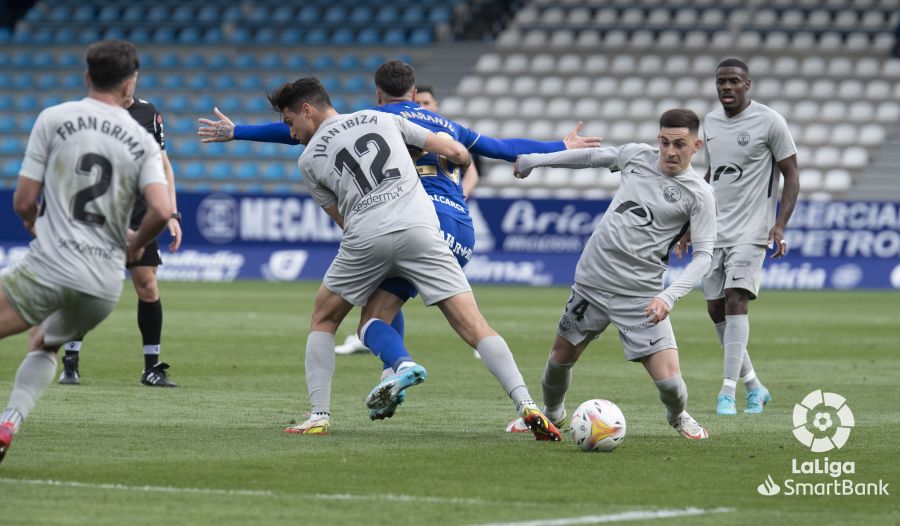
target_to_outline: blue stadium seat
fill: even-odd
[[[62,76],[61,85],[65,88],[74,89],[83,87],[84,82],[82,74],[78,73],[64,73]],[[144,75],[141,75],[141,85],[145,85]]]
[[[205,157],[218,159],[227,156],[227,150],[224,143],[215,142],[217,143],[209,143],[203,144],[202,152]]]
[[[32,61],[34,67],[43,68],[50,68],[54,66],[55,62],[51,53],[45,51],[34,53]]]
[[[253,53],[241,53],[235,58],[234,65],[238,68],[255,68],[257,65],[256,57]]]
[[[220,187],[220,191],[227,193],[231,193],[232,194],[240,192],[240,188],[236,184],[232,183],[223,183]]]
[[[309,31],[305,36],[305,43],[309,45],[316,46],[322,46],[328,43],[328,33],[324,29],[318,28],[314,28]]]
[[[192,135],[196,135],[196,122],[190,118],[176,118],[178,119],[166,120],[166,129],[168,132],[172,132],[180,134]],[[211,110],[211,106],[207,106],[202,113],[205,114]],[[195,101],[194,105],[195,111],[197,106]],[[157,108],[161,111],[164,111],[164,108]]]
[[[121,17],[118,8],[115,6],[109,5],[102,7],[97,17],[98,21],[108,24],[111,22],[117,22]]]
[[[423,11],[421,7],[413,5],[404,9],[402,14],[402,18],[398,19],[404,23],[409,24],[416,24],[416,25],[424,23],[425,16]]]
[[[348,28],[340,28],[334,32],[331,38],[331,44],[341,46],[348,46],[354,44],[355,40],[355,35],[354,31]]]
[[[294,52],[286,57],[284,61],[284,65],[288,68],[297,71],[301,71],[306,69],[309,67],[308,62],[305,56],[297,52]]]
[[[319,10],[314,6],[306,5],[299,10],[297,17],[297,21],[301,23],[302,25],[307,26],[313,25],[319,22]]]
[[[3,176],[10,178],[16,178],[18,174],[21,167],[21,160],[15,159],[6,161],[3,165]]]
[[[186,164],[183,169],[176,172],[176,178],[183,178],[187,180],[197,180],[202,179],[206,176],[206,171],[204,163],[200,161],[193,161]]]
[[[179,44],[184,45],[192,45],[200,43],[201,39],[201,34],[198,28],[192,27],[188,27],[179,31],[177,39]]]
[[[6,67],[10,62],[10,55],[0,49],[0,68]]]
[[[367,77],[360,75],[353,75],[345,79],[343,83],[343,90],[350,92],[367,92],[372,91],[373,86],[370,85]]]
[[[152,42],[156,44],[170,44],[176,42],[176,35],[174,30],[170,28],[166,27],[162,27],[155,30],[152,38]]]
[[[65,100],[57,94],[42,96],[39,103],[40,108],[44,108],[57,105],[62,103]]]
[[[195,192],[202,193],[206,193],[210,192],[214,189],[210,184],[206,183],[199,183],[191,186],[190,189]]]
[[[265,167],[262,173],[263,179],[271,181],[275,181],[283,179],[285,175],[285,166],[281,163],[268,163]]]
[[[243,18],[240,7],[233,5],[226,9],[224,14],[218,14],[219,19],[228,22],[240,22]]]
[[[436,6],[431,9],[429,16],[429,20],[432,24],[436,24],[447,23],[451,21],[451,11],[449,7],[445,6]]]
[[[238,27],[228,35],[228,40],[233,43],[238,44],[244,44],[252,42],[252,33],[249,29],[242,27]]]
[[[253,194],[257,194],[264,193],[265,191],[264,187],[257,183],[250,184],[244,185],[243,190],[244,193]]]
[[[11,74],[4,71],[0,71],[0,89],[6,89],[12,87],[13,83]]]
[[[212,56],[209,61],[209,67],[214,68],[225,68],[229,67],[231,63],[229,55],[225,53],[219,52]]]
[[[185,57],[183,61],[183,66],[191,68],[204,68],[206,65],[206,60],[202,54],[198,53],[191,53]]]
[[[353,112],[369,108],[374,106],[374,102],[371,97],[365,96],[358,96],[353,99],[351,103],[348,111]]]
[[[283,145],[272,143],[255,143],[254,148],[256,154],[260,157],[271,158],[275,158],[280,157],[280,150],[286,147]]]
[[[243,90],[248,91],[258,91],[262,89],[262,81],[260,77],[256,75],[249,74],[247,75],[241,75],[238,80],[238,87]]]
[[[358,56],[354,54],[343,54],[337,64],[338,69],[345,71],[352,71],[360,69],[360,64]]]
[[[303,38],[303,33],[300,29],[291,27],[283,30],[279,36],[278,40],[280,44],[287,45],[293,45],[297,44],[301,42]]]
[[[215,179],[227,179],[232,177],[232,167],[230,162],[216,162],[209,165],[206,176]]]
[[[277,194],[295,194],[294,189],[290,185],[284,184],[278,184],[272,188],[271,192]],[[248,190],[249,193],[249,187]]]
[[[50,29],[44,28],[40,28],[35,31],[31,36],[31,43],[38,45],[46,45],[52,43],[54,37],[53,33]]]
[[[179,5],[175,10],[170,16],[170,19],[177,22],[185,23],[190,22],[194,22],[195,18],[195,14],[192,6],[188,5]]]
[[[371,8],[367,6],[359,6],[353,8],[349,18],[351,23],[358,26],[366,25],[370,23],[373,17],[373,13]]]
[[[24,31],[17,31],[11,35],[11,41],[16,44],[31,44],[31,33]]]
[[[218,107],[226,114],[233,113],[240,111],[242,105],[240,97],[233,95],[228,95],[221,98],[218,103]]]
[[[265,27],[256,31],[253,36],[253,40],[256,44],[265,45],[274,44],[277,40],[278,34],[274,28],[269,27]]]
[[[108,40],[122,40],[127,38],[125,32],[121,29],[117,27],[113,27],[106,30],[103,34],[103,39]]]
[[[17,155],[24,153],[24,143],[18,136],[7,136],[0,141],[0,154]]]
[[[277,53],[271,52],[273,53],[267,53],[261,56],[259,60],[259,66],[263,68],[270,69],[279,69],[281,66],[281,57]]]
[[[203,24],[211,24],[218,23],[219,19],[219,7],[212,5],[208,5],[201,7],[197,14],[196,20]]]
[[[145,16],[145,21],[155,23],[165,22],[169,16],[169,6],[161,5],[155,5],[149,9]]]
[[[374,20],[384,27],[391,27],[399,20],[403,20],[396,7],[390,6],[382,6],[379,10]]]
[[[268,6],[262,5],[251,5],[249,14],[245,15],[246,19],[254,23],[258,23],[267,22],[269,19],[269,10]]]
[[[180,60],[178,54],[172,52],[168,52],[162,54],[158,56],[157,67],[166,68],[175,68],[180,66]]]
[[[13,108],[14,105],[12,97],[8,94],[0,93],[0,110],[7,111]]]
[[[82,58],[78,54],[71,52],[63,52],[56,55],[56,66],[66,68],[82,65]]]
[[[69,45],[75,43],[76,39],[76,35],[74,29],[70,27],[64,27],[57,30],[54,34],[54,44]]]
[[[340,88],[340,83],[338,77],[331,75],[322,75],[319,79],[327,91],[332,92],[336,91]]]
[[[204,44],[220,44],[224,42],[224,36],[222,32],[219,28],[210,28],[204,32],[203,39]]]
[[[331,98],[333,106],[338,113],[345,113],[349,111],[350,106],[346,99],[340,96],[333,95],[329,98]]]
[[[430,28],[418,28],[413,31],[410,36],[409,43],[415,46],[425,46],[431,44],[432,40],[432,34]]]
[[[213,81],[213,85],[216,89],[223,90],[227,90],[234,89],[236,85],[234,79],[232,75],[225,73],[223,73],[216,76]]]
[[[372,46],[380,44],[381,38],[379,31],[373,28],[366,28],[358,33],[357,38],[357,44],[364,46]]]
[[[187,86],[192,89],[197,90],[203,90],[207,88],[211,85],[211,80],[209,76],[205,73],[200,72],[192,74],[187,82]]]
[[[139,27],[131,30],[129,35],[129,39],[132,43],[137,44],[144,44],[149,42],[151,37],[150,32],[147,28]]]
[[[18,126],[14,117],[10,115],[0,115],[0,133],[5,133],[5,134],[17,132]]]
[[[324,15],[322,20],[326,23],[336,25],[344,22],[347,17],[347,13],[343,7],[334,5],[327,9]]]
[[[13,85],[17,88],[23,90],[30,90],[34,82],[31,74],[25,73],[21,73],[14,76],[13,79]]]
[[[386,61],[386,58],[382,55],[374,54],[369,56],[365,58],[363,70],[365,70],[374,72],[378,67]]]
[[[31,55],[28,53],[18,53],[13,56],[11,63],[12,66],[17,69],[29,68],[31,61]]]
[[[101,35],[98,29],[91,28],[87,28],[82,30],[78,34],[77,39],[78,43],[83,45],[87,45],[97,41],[101,39]]]
[[[333,70],[335,66],[334,58],[331,55],[323,54],[317,56],[313,61],[312,66],[315,70],[320,71]]]
[[[169,73],[162,76],[162,87],[169,89],[177,89],[181,88],[186,84],[181,74],[177,73]]]
[[[51,89],[58,85],[56,74],[48,73],[43,74],[39,75],[35,84],[41,89]]]
[[[74,12],[70,20],[79,23],[87,23],[91,22],[95,19],[96,15],[95,11],[94,6],[90,5],[82,5],[77,8]]]
[[[392,28],[385,31],[383,39],[383,43],[386,45],[403,45],[407,43],[406,36],[404,30],[397,28]]]
[[[37,118],[37,114],[32,113],[19,118],[19,131],[25,133],[29,133],[33,128]],[[0,100],[2,100],[2,96],[0,96]]]
[[[187,112],[189,109],[189,101],[185,95],[177,94],[166,98],[163,106],[167,112]]]
[[[140,73],[138,83],[139,88],[156,88],[159,84],[158,76],[154,73]]]
[[[231,146],[229,152],[232,156],[237,157],[251,157],[253,153],[252,148],[252,143],[248,141],[235,141]]]
[[[201,155],[201,144],[196,140],[181,140],[174,142],[170,142],[167,147],[174,149],[179,157],[195,157]],[[171,147],[175,146],[175,148]]]
[[[235,176],[240,180],[250,180],[255,179],[257,175],[258,169],[257,165],[254,163],[242,163],[235,172]]]
[[[69,21],[72,15],[70,9],[65,6],[56,6],[51,9],[46,19],[51,22],[58,23]],[[29,11],[28,15],[35,15],[25,18],[28,20],[39,22],[42,15],[41,11],[37,9],[33,9]]]
[[[249,113],[262,113],[271,110],[271,107],[266,98],[262,95],[261,90],[257,90],[260,94],[253,96],[249,96],[244,99],[243,110]]]
[[[138,5],[130,5],[125,8],[122,14],[121,21],[128,23],[136,23],[142,21],[144,18],[144,11],[142,7]]]

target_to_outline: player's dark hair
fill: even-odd
[[[375,84],[383,92],[392,97],[401,97],[411,90],[415,85],[415,71],[413,67],[399,60],[393,60],[383,64],[376,70],[375,77]]]
[[[90,45],[86,54],[86,59],[88,74],[94,89],[101,91],[107,91],[111,90],[130,77],[139,69],[139,63],[136,47],[130,42],[119,40],[103,40]]]
[[[660,118],[660,128],[687,128],[691,134],[695,135],[699,132],[700,121],[698,116],[693,111],[688,109],[679,108],[669,110],[663,113]]]
[[[432,85],[418,85],[417,84],[416,89],[418,93],[428,93],[432,94],[433,97],[436,98],[436,95]]]
[[[283,85],[267,96],[268,100],[275,110],[281,112],[285,109],[297,110],[300,105],[307,103],[320,110],[324,110],[333,107],[332,103],[326,89],[316,77],[305,77]]]
[[[723,60],[718,64],[716,69],[728,67],[733,67],[741,69],[749,76],[749,69],[745,62],[737,58],[731,57]]]

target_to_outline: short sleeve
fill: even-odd
[[[421,149],[423,148],[427,138],[432,132],[425,128],[408,120],[398,116],[390,114],[397,124],[400,130],[402,136],[406,144]]]
[[[716,240],[717,235],[716,226],[716,205],[714,193],[710,187],[704,183],[697,194],[690,213],[691,235],[691,240],[695,250],[706,245],[709,247],[710,253]]]
[[[307,157],[301,156],[298,161],[304,183],[314,201],[322,208],[326,208],[337,203],[337,197],[332,191],[320,183],[314,168]]]
[[[46,110],[40,113],[37,118],[30,134],[19,175],[38,182],[43,182],[50,151],[51,141],[51,127],[48,123],[49,119]]]
[[[769,147],[776,161],[781,161],[797,153],[795,144],[785,120],[781,115],[773,113],[772,123],[769,130],[768,141]]]

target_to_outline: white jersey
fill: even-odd
[[[421,150],[430,131],[396,115],[370,110],[364,110],[352,114],[338,115],[324,121],[310,140],[298,162],[303,176],[313,199],[323,208],[336,205],[344,221],[342,243],[351,243],[418,226],[440,228],[433,204],[420,183],[418,174],[409,153],[408,144]]]
[[[663,274],[667,266],[669,254],[675,244],[685,233],[689,225],[696,245],[710,247],[716,236],[715,199],[709,185],[689,167],[685,172],[674,176],[663,174],[659,168],[659,150],[648,145],[634,143],[616,147],[610,147],[587,150],[592,157],[591,166],[608,166],[612,171],[621,170],[621,182],[609,207],[586,245],[576,267],[575,282],[588,287],[627,296],[651,297],[663,292]]]
[[[31,242],[26,261],[39,280],[73,289],[100,298],[117,300],[121,292],[124,271],[127,228],[136,194],[149,183],[166,184],[159,147],[153,137],[122,108],[86,98],[48,108],[40,113],[31,132],[20,175],[43,184],[43,202],[35,224],[36,238]]]
[[[765,105],[752,101],[749,106],[732,118],[726,116],[722,107],[706,115],[704,123],[704,138],[707,165],[711,171],[710,184],[714,187],[717,203],[718,233],[716,247],[728,247],[743,244],[765,245],[775,219],[778,188],[778,162],[796,154],[796,147],[783,117]]]

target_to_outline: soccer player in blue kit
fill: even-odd
[[[549,142],[526,139],[497,139],[485,136],[427,110],[415,103],[415,71],[411,65],[396,60],[383,63],[375,73],[377,106],[375,110],[399,115],[436,133],[443,133],[463,144],[474,154],[513,162],[518,155],[528,153],[548,153],[571,149],[596,147],[602,142],[600,137],[580,137],[581,123],[561,141]],[[437,155],[412,152],[421,183],[435,206],[443,235],[460,265],[465,266],[471,257],[474,247],[474,229],[462,189],[460,168]],[[374,394],[385,382],[392,383],[395,365],[411,358],[402,343],[404,325],[401,307],[409,299],[417,295],[415,288],[403,278],[389,278],[373,293],[364,309],[375,318],[360,329],[360,339],[383,363],[382,383],[373,390]],[[299,144],[290,135],[290,128],[282,122],[259,125],[236,125],[216,108],[215,113],[220,120],[198,119],[203,126],[198,130],[203,142],[225,142],[233,140],[249,140],[290,144]],[[329,413],[312,414],[310,419],[285,431],[299,433],[327,433],[329,428]],[[370,419],[390,418],[404,398],[402,391],[396,399],[397,403],[381,409],[370,409]],[[324,389],[330,389],[330,376]]]

